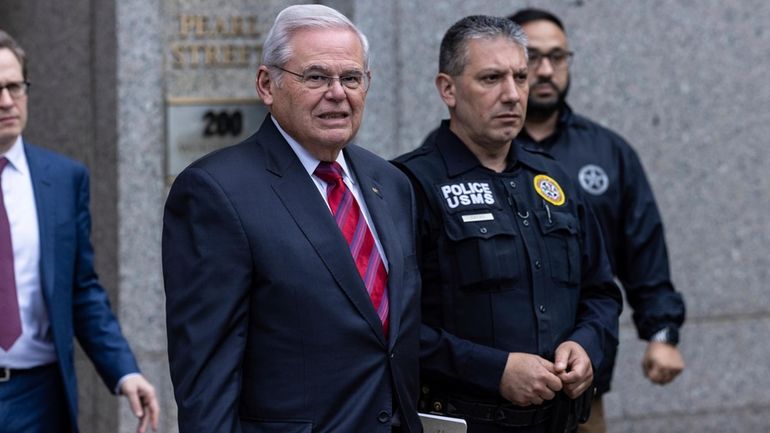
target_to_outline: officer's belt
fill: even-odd
[[[446,401],[446,413],[451,416],[455,416],[478,421],[489,422],[502,426],[513,427],[524,427],[539,424],[551,418],[553,414],[553,403],[549,402],[531,409],[515,408],[511,406],[503,406],[499,405],[465,401],[447,396]]]

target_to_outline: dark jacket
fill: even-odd
[[[391,165],[360,147],[349,145],[343,152],[357,180],[388,262],[389,332],[387,338],[350,252],[349,246],[310,176],[269,117],[256,134],[243,142],[204,157],[185,169],[174,182],[164,211],[163,256],[171,376],[178,406],[180,432],[319,432],[355,432],[390,433],[393,415],[398,413],[404,432],[418,433],[421,427],[417,416],[420,282],[415,255],[414,201],[408,179]]]
[[[576,184],[581,186],[600,224],[614,272],[621,282],[633,312],[633,319],[640,338],[647,339],[665,326],[677,331],[684,321],[685,309],[682,297],[672,285],[663,226],[653,193],[637,154],[624,139],[612,131],[573,112],[566,105],[561,113],[556,133],[540,142],[536,142],[524,131],[515,139],[518,145],[531,150],[547,152],[557,160]],[[595,382],[600,394],[609,390],[616,351],[613,350],[598,372]]]
[[[509,352],[527,352],[552,360],[557,345],[569,339],[584,347],[595,367],[600,364],[607,348],[617,344],[618,318],[621,308],[620,293],[614,284],[596,221],[578,191],[560,167],[548,157],[512,147],[507,168],[503,173],[496,173],[482,166],[477,159],[449,129],[446,120],[418,149],[396,159],[395,163],[409,175],[415,186],[419,212],[420,260],[423,283],[423,320],[428,328],[423,334],[421,358],[424,381],[436,383],[454,395],[471,396],[478,401],[495,402],[499,400],[499,384]]]

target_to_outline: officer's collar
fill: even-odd
[[[559,112],[557,121],[553,133],[537,143],[528,132],[526,128],[522,128],[521,132],[517,137],[518,141],[527,142],[539,147],[541,146],[545,147],[549,147],[549,144],[555,140],[570,121],[572,117],[572,111],[569,106],[565,102]]]
[[[569,105],[565,101],[559,113],[559,118],[558,122],[557,129],[562,129],[569,125],[573,123],[574,119],[574,115],[573,111]]]
[[[584,118],[577,114],[573,112],[572,108],[565,102],[560,112],[559,120],[557,130],[562,131],[568,127],[587,128],[590,126],[589,122]]]
[[[516,142],[514,142],[511,150],[516,152],[518,158],[518,162],[531,168],[536,172],[547,173],[549,169],[548,161],[554,162],[553,156],[549,153],[541,150],[528,148]]]
[[[544,146],[549,148],[548,144],[552,144],[553,141],[569,127],[586,128],[588,125],[584,118],[574,113],[571,107],[565,102],[559,112],[558,119],[554,133],[547,137],[538,144],[546,145]],[[524,127],[518,137],[520,141],[526,141],[535,142]]]
[[[449,129],[450,121],[446,119],[442,121],[435,137],[437,143],[442,144],[437,147],[445,163],[448,176],[453,177],[459,175],[478,167],[483,167],[476,155],[472,153],[459,137]],[[540,158],[544,158],[552,159],[547,153],[542,155],[537,152],[533,152],[526,149],[522,150],[515,142],[512,144],[506,159],[506,171],[510,170],[519,162],[541,172],[546,172],[546,165],[539,161]]]
[[[450,128],[450,120],[443,120],[437,136],[438,143],[441,143],[440,151],[444,159],[447,168],[447,172],[450,177],[462,174],[475,168],[480,167],[486,169],[481,163],[478,158]],[[506,172],[515,162],[515,153],[513,145],[506,158]]]
[[[436,143],[441,145],[436,147],[442,156],[447,170],[447,174],[451,177],[458,175],[471,170],[481,165],[477,157],[473,154],[456,134],[450,130],[450,120],[444,119],[441,123],[436,135]]]

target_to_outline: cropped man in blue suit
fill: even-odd
[[[0,30],[0,178],[2,182],[0,193],[0,430],[5,433],[54,433],[77,432],[77,393],[73,354],[75,336],[90,358],[109,389],[128,398],[133,412],[140,419],[137,431],[143,433],[150,424],[156,429],[159,410],[153,387],[139,374],[137,364],[110,308],[107,296],[93,269],[93,251],[90,240],[89,183],[87,170],[82,165],[62,156],[24,142],[21,135],[27,121],[27,93],[29,86],[24,52],[8,34]]]
[[[300,5],[283,9],[265,40],[256,82],[258,94],[271,112],[255,135],[236,145],[208,155],[184,170],[172,185],[164,214],[163,253],[170,363],[181,432],[360,433],[421,432],[417,414],[419,331],[419,278],[416,259],[413,193],[407,178],[387,162],[350,142],[359,128],[370,78],[367,39],[348,19],[336,11],[322,5]]]

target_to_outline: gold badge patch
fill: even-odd
[[[564,204],[566,199],[563,191],[559,184],[552,178],[546,175],[537,175],[534,179],[534,186],[537,193],[544,199],[553,205],[560,206]]]

